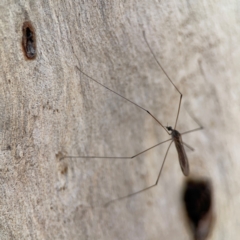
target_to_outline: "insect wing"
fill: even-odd
[[[183,145],[181,136],[178,136],[180,137],[174,139],[174,144],[175,142],[176,149],[178,153],[179,160],[180,166],[184,175],[187,176],[189,175],[189,165],[187,156]]]

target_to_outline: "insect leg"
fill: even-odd
[[[196,122],[199,127],[185,132],[181,133],[181,135],[196,131],[203,130],[204,128],[196,118],[191,114],[189,113],[191,112],[187,111],[191,118]]]
[[[87,74],[83,72],[80,68],[76,66],[77,70],[81,72],[84,75],[96,83],[108,90],[122,98],[134,105],[146,112],[159,124],[161,125],[164,130],[168,133],[169,136],[170,134],[160,121],[146,109],[137,104],[129,99],[123,96],[111,89],[99,82],[98,81]]]
[[[145,31],[143,31],[143,36],[146,43],[158,66],[159,66],[166,76],[171,83],[178,92],[180,95],[180,99],[178,109],[177,115],[176,117],[174,129],[176,129],[177,124],[180,111],[182,98],[182,94],[173,82],[169,76],[160,63],[156,57],[154,53],[147,40],[145,33]]]
[[[182,144],[192,151],[194,151],[194,148],[193,148],[189,145],[183,142],[182,143]]]
[[[168,147],[161,166],[156,182],[152,185],[136,192],[130,194],[126,196],[121,197],[116,199],[114,199],[104,204],[105,208],[106,207],[112,203],[123,199],[128,198],[143,192],[148,190],[156,186],[157,186],[158,183],[160,178],[163,167],[166,160],[167,155],[171,145],[173,141],[172,140]]]
[[[130,157],[125,157],[103,156],[64,156],[59,159],[62,160],[66,158],[74,159],[75,158],[84,158],[101,159],[132,159],[152,149],[162,144],[171,140],[173,139],[170,139],[166,140],[155,145],[140,152]]]

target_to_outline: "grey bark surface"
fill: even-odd
[[[0,169],[1,193],[0,210],[0,239],[132,239],[192,239],[185,219],[181,197],[185,178],[180,169],[175,148],[171,147],[158,185],[150,190],[130,198],[113,203],[106,208],[97,207],[112,199],[121,197],[155,183],[168,143],[162,145],[131,160],[101,159],[60,159],[64,155],[99,156],[131,156],[170,137],[148,114],[95,83],[78,71],[76,66],[105,85],[147,109],[165,125],[174,126],[180,96],[155,62],[147,47],[142,34],[143,29],[151,46],[164,68],[184,96],[177,129],[182,132],[198,127],[186,111],[190,111],[203,126],[205,130],[184,135],[183,140],[194,148],[194,152],[187,151],[190,165],[190,178],[208,178],[212,183],[214,194],[215,223],[210,239],[238,239],[240,222],[239,165],[240,70],[239,66],[240,58],[240,4],[236,1],[81,1],[12,1],[0,2],[0,70],[0,126],[1,154]],[[36,29],[37,55],[35,60],[26,60],[21,47],[22,25],[25,20],[30,20]]]

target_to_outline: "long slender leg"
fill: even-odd
[[[109,156],[65,156],[59,159],[62,160],[66,158],[71,158],[69,159],[78,158],[89,158],[106,159],[132,159],[152,149],[162,144],[171,140],[173,139],[170,139],[166,140],[155,145],[140,152],[130,157],[117,157],[111,156],[113,157]]]
[[[134,105],[146,112],[159,124],[160,124],[165,131],[170,135],[170,134],[160,121],[146,109],[137,104],[129,99],[121,95],[113,90],[102,84],[95,79],[90,76],[82,71],[79,67],[76,66],[77,70],[78,70],[84,75],[101,86],[115,94]]]
[[[182,98],[182,95],[179,91],[180,95],[180,98],[178,110],[176,119],[174,129],[176,129],[179,115],[180,111]]]
[[[188,111],[189,114],[192,118],[199,126],[200,127],[184,132],[180,134],[182,135],[186,134],[196,131],[203,130],[204,129],[202,125],[197,120],[192,114],[191,116],[189,112]],[[181,142],[191,150],[194,151],[194,148],[193,148],[187,144],[183,142]]]
[[[173,82],[169,76],[160,63],[156,57],[154,53],[147,40],[145,33],[145,31],[143,31],[143,36],[146,43],[158,66],[159,66],[166,76],[171,83],[178,92],[180,94],[180,98],[178,110],[175,122],[174,129],[176,129],[179,115],[181,106],[182,94]]]
[[[181,133],[181,135],[187,134],[195,131],[203,130],[205,128],[202,127],[201,127],[191,130]]]
[[[199,126],[198,128],[194,129],[181,133],[181,135],[182,135],[196,131],[198,131],[204,129],[202,125],[201,127],[201,125],[194,116],[187,111],[192,118]],[[183,145],[184,145],[190,149],[190,150],[194,151],[194,148],[193,148],[187,144],[183,142],[182,141]]]
[[[183,142],[181,143],[192,151],[194,151],[194,148],[193,148],[189,145]]]
[[[160,178],[163,167],[166,160],[167,155],[171,145],[173,141],[172,140],[168,147],[161,166],[156,182],[152,185],[136,192],[130,194],[116,199],[114,199],[104,204],[105,208],[106,207],[112,203],[126,198],[131,197],[138,194],[150,189],[156,186],[157,186],[158,183]]]
[[[204,129],[204,128],[196,118],[187,110],[188,113],[192,119],[196,122],[199,127],[182,133],[180,134],[182,135],[196,131],[198,131]]]

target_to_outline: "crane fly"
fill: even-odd
[[[81,70],[80,68],[76,66],[77,70],[84,75],[89,79],[99,85],[108,90],[119,97],[123,99],[129,103],[134,105],[144,111],[160,125],[167,133],[172,138],[159,143],[136,154],[132,156],[121,157],[111,156],[63,156],[60,160],[67,158],[71,159],[76,158],[80,158],[103,159],[132,159],[160,145],[166,142],[170,142],[170,143],[165,154],[155,183],[143,189],[119,198],[113,199],[104,204],[104,206],[107,206],[113,202],[127,198],[140,193],[148,190],[154,187],[158,184],[164,164],[170,148],[174,141],[178,155],[180,166],[182,171],[185,176],[188,176],[190,171],[189,166],[188,159],[184,147],[184,145],[193,150],[190,146],[183,142],[181,135],[196,131],[203,129],[199,122],[192,116],[193,120],[199,125],[199,127],[182,133],[178,132],[176,129],[182,101],[182,94],[173,82],[156,57],[153,51],[148,42],[143,30],[143,37],[147,46],[153,57],[156,63],[161,69],[167,78],[175,89],[179,93],[180,97],[174,128],[170,126],[165,126],[149,111],[136,103],[104,85],[98,81]]]

